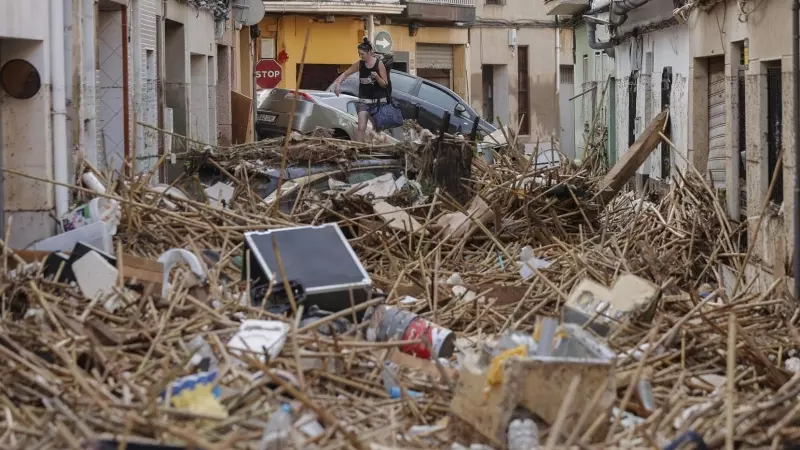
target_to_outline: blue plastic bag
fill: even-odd
[[[377,104],[370,109],[370,115],[372,116],[376,130],[381,131],[401,126],[404,120],[401,111],[393,102]]]

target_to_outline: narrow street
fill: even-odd
[[[3,212],[0,241],[0,448],[105,450],[200,449],[445,449],[452,450],[797,448],[800,444],[800,311],[796,300],[798,169],[800,118],[800,0],[533,0],[382,0],[369,2],[332,0],[0,0],[0,202]]]

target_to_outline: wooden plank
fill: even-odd
[[[234,144],[240,144],[248,142],[248,138],[252,133],[251,123],[252,119],[252,105],[253,99],[235,91],[231,91],[232,123],[232,138]]]
[[[637,169],[641,166],[661,141],[659,133],[664,127],[667,117],[667,112],[663,111],[655,117],[644,131],[606,175],[600,184],[601,189],[598,194],[603,202],[609,202],[635,174]]]

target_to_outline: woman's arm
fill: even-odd
[[[352,74],[358,71],[358,62],[354,62],[350,67],[337,77],[334,83],[338,85],[339,84],[341,84],[341,82]]]

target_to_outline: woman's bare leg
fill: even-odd
[[[365,142],[365,134],[370,116],[368,111],[362,111],[358,113],[358,125],[356,133],[356,141],[361,142]]]

